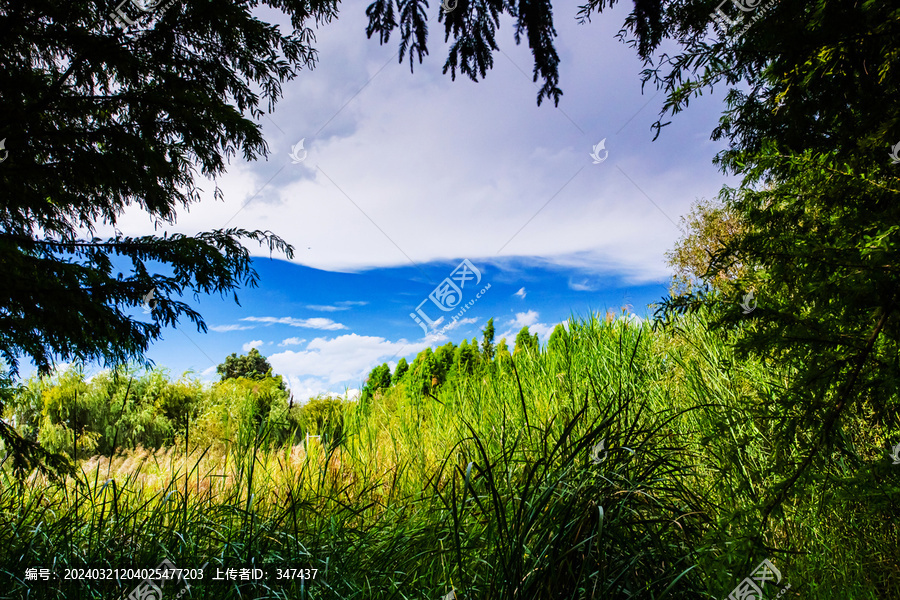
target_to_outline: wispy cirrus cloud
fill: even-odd
[[[306,341],[305,339],[301,339],[297,337],[290,337],[292,338],[287,338],[278,344],[281,348],[282,347],[293,345],[299,345]]]
[[[250,325],[244,325],[233,324],[229,325],[224,325],[212,326],[208,328],[211,330],[217,332],[222,332],[239,331],[253,329],[254,327]]]
[[[596,291],[598,288],[586,280],[583,280],[579,282],[573,281],[570,278],[569,283],[569,288],[575,291]]]
[[[327,318],[316,317],[307,319],[300,319],[292,317],[251,317],[243,317],[241,321],[246,321],[264,323],[268,325],[275,324],[282,324],[294,327],[324,330],[339,330],[348,328],[344,325]]]
[[[333,305],[307,305],[306,308],[313,310],[325,312],[331,312],[348,310],[354,307],[367,305],[369,303],[365,301],[342,301],[334,303]]]

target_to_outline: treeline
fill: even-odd
[[[216,368],[221,379],[209,386],[187,375],[173,380],[165,369],[139,372],[137,367],[120,367],[88,378],[82,369],[73,366],[52,376],[32,376],[9,395],[3,406],[3,418],[26,439],[40,444],[46,451],[73,458],[112,454],[137,448],[156,449],[185,443],[205,447],[237,439],[241,435],[265,429],[267,444],[280,445],[297,443],[312,434],[331,446],[340,444],[345,434],[344,420],[351,403],[325,394],[296,403],[281,375],[275,375],[267,359],[254,348],[246,355],[231,354]],[[402,357],[392,372],[386,363],[372,369],[360,394],[361,402],[370,402],[394,386],[402,394],[434,396],[442,386],[474,375],[512,372],[512,357],[527,353],[537,357],[541,350],[540,339],[525,326],[518,332],[511,352],[505,338],[494,344],[494,321],[490,318],[482,332],[482,339],[463,340],[459,345],[449,342],[435,349],[426,348],[410,363]],[[550,348],[562,342],[567,331],[559,324],[548,341]]]
[[[246,356],[231,355],[218,368],[221,380],[210,385],[186,376],[173,381],[165,370],[149,370],[139,374],[137,367],[122,367],[87,378],[82,369],[72,367],[53,376],[32,377],[11,394],[4,406],[3,418],[27,439],[38,442],[45,450],[72,458],[85,458],[96,454],[109,455],[136,448],[156,449],[189,442],[191,447],[206,447],[265,430],[267,441],[274,444],[296,443],[308,435],[319,435],[338,443],[342,437],[344,403],[334,397],[318,396],[301,405],[295,402],[280,375],[274,375],[266,359],[254,349]]]
[[[384,363],[371,371],[361,392],[361,402],[369,401],[381,391],[402,384],[407,391],[431,395],[443,384],[480,372],[488,372],[496,368],[509,368],[509,358],[527,352],[534,354],[540,352],[540,341],[538,335],[530,333],[528,326],[524,326],[516,336],[512,354],[504,337],[495,345],[495,327],[491,317],[482,331],[483,336],[481,342],[476,337],[469,341],[465,339],[458,345],[449,342],[433,350],[429,347],[419,353],[411,364],[404,358],[400,358],[392,374],[388,364]],[[547,343],[552,346],[559,342],[565,331],[562,325],[557,325]]]

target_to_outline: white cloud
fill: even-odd
[[[524,312],[516,313],[515,318],[509,321],[508,325],[514,326],[520,329],[524,326],[530,326],[536,323],[539,316],[538,311],[531,310]]]
[[[524,300],[526,296],[526,292],[524,287],[523,287],[513,294],[513,295],[518,297]]]
[[[360,307],[369,304],[367,301],[340,301],[332,305],[307,305],[307,309],[329,312],[348,310],[354,307]]]
[[[529,331],[533,334],[538,334],[539,338],[545,343],[549,340],[549,336],[551,335],[553,330],[556,326],[556,323],[552,324],[535,323],[535,324],[529,327]]]
[[[232,324],[230,325],[223,325],[213,326],[209,327],[210,330],[218,332],[225,332],[246,330],[253,329],[253,326],[245,325]]]
[[[240,319],[244,321],[259,322],[269,324],[284,324],[294,327],[325,330],[335,330],[348,329],[345,325],[336,322],[330,319],[318,317],[306,319],[300,319],[292,317],[283,317],[279,318],[273,317],[252,317],[247,317]]]
[[[455,83],[441,73],[445,44],[437,43],[432,56],[412,76],[395,61],[396,43],[380,46],[358,34],[367,22],[361,11],[350,11],[316,34],[320,63],[284,88],[284,98],[262,126],[271,150],[268,159],[250,163],[234,160],[217,183],[225,191],[225,202],[214,202],[211,185],[201,193],[202,203],[178,211],[178,226],[168,229],[188,233],[221,227],[240,212],[242,227],[272,230],[300,249],[293,261],[322,270],[352,271],[466,257],[540,257],[559,265],[595,272],[614,271],[637,283],[669,277],[663,255],[681,235],[675,223],[697,197],[713,197],[727,180],[710,161],[726,144],[708,139],[722,109],[722,95],[701,98],[653,143],[650,129],[665,98],[641,93],[639,57],[612,37],[562,18],[558,24],[560,54],[566,58],[565,95],[558,111],[548,102],[537,108],[528,66],[534,62],[526,45],[516,46],[508,36],[497,36],[505,57],[478,85],[460,77]],[[126,236],[154,232],[146,213],[129,209],[116,224]],[[606,137],[610,160],[594,166],[589,156],[591,146]],[[302,164],[290,164],[290,147],[304,137],[308,157]],[[427,210],[421,205],[422,190],[432,190]],[[265,248],[249,248],[255,257],[268,254]],[[445,127],[447,114],[454,114],[454,127]],[[399,156],[403,160],[402,178],[396,164]]]
[[[284,339],[281,343],[277,344],[282,347],[292,345],[299,345],[306,341],[305,339],[301,339],[297,337],[292,337]]]
[[[568,287],[575,291],[595,291],[597,288],[589,283],[586,279],[580,282],[575,282],[570,279]]]
[[[381,337],[359,335],[354,333],[328,339],[321,337],[311,340],[305,350],[295,351],[289,350],[271,355],[267,358],[277,373],[307,381],[307,387],[316,387],[309,384],[309,376],[316,377],[319,385],[324,389],[337,383],[356,380],[362,382],[374,366],[416,353],[429,346],[425,340],[409,341],[402,339],[398,341],[391,341]]]
[[[247,343],[243,344],[242,348],[244,352],[248,352],[254,348],[259,348],[265,344],[262,340],[255,340]]]
[[[331,391],[334,386],[329,386],[328,382],[324,378],[311,376],[301,377],[294,375],[287,375],[279,373],[284,376],[285,382],[293,396],[293,401],[295,405],[302,405],[307,403],[309,399],[321,395],[326,395],[353,398],[354,394],[358,395],[359,391],[355,389],[350,389],[348,393],[344,391],[338,392]]]

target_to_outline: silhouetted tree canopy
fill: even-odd
[[[176,211],[201,199],[196,175],[214,178],[224,172],[227,160],[239,153],[248,161],[267,154],[258,119],[281,96],[281,84],[316,62],[311,23],[329,21],[336,13],[336,0],[263,2],[289,15],[295,31],[285,35],[278,26],[260,19],[255,3],[211,2],[173,2],[157,15],[150,8],[145,15],[131,2],[119,7],[134,25],[122,28],[110,14],[115,5],[104,2],[36,2],[4,2],[0,10],[0,27],[6,41],[0,57],[0,138],[5,140],[4,162],[0,163],[0,311],[0,353],[15,375],[21,356],[31,359],[43,373],[57,360],[98,360],[109,366],[143,358],[150,342],[184,316],[206,332],[202,316],[179,299],[184,292],[225,294],[258,280],[241,240],[255,241],[291,258],[293,248],[271,232],[226,228],[191,236],[175,234],[100,239],[92,235],[100,225],[114,226],[127,206],[141,207],[158,226],[174,223]],[[143,305],[149,316],[132,315],[132,309]]]

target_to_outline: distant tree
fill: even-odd
[[[681,218],[685,234],[677,241],[673,250],[666,253],[668,265],[675,270],[669,292],[676,295],[685,294],[694,291],[707,282],[713,289],[721,289],[724,281],[731,281],[741,276],[745,268],[739,264],[733,263],[725,267],[714,267],[714,257],[725,249],[727,244],[743,231],[738,216],[732,208],[717,201],[700,199],[696,201],[688,215]]]
[[[482,356],[486,362],[492,361],[494,357],[494,344],[495,330],[493,320],[491,317],[483,330],[482,352]]]
[[[370,373],[363,388],[362,399],[367,400],[373,397],[376,392],[380,390],[388,389],[391,384],[391,374],[390,369],[386,362],[373,369]]]
[[[537,334],[533,336],[530,333],[528,326],[524,326],[519,332],[516,337],[513,354],[514,356],[524,352],[538,353],[540,348],[539,341]]]
[[[478,363],[477,342],[471,345],[465,338],[456,351],[455,361],[455,369],[458,376],[463,376],[473,373]]]
[[[410,368],[405,358],[400,358],[398,362],[392,377],[392,383],[397,384]]]
[[[438,348],[434,355],[434,362],[435,366],[433,376],[437,378],[438,383],[443,383],[453,371],[456,351],[456,346],[451,342],[448,343]]]
[[[501,372],[507,372],[510,366],[512,360],[512,356],[507,345],[505,337],[504,339],[503,337],[497,345],[496,352],[496,363]]]
[[[270,374],[272,368],[266,357],[261,355],[257,348],[252,348],[248,354],[239,356],[233,353],[226,358],[224,363],[217,366],[217,371],[221,376],[221,380],[232,379],[243,377],[250,379],[261,379]]]
[[[417,391],[424,394],[430,393],[433,387],[439,383],[437,376],[440,371],[434,353],[430,347],[419,353],[416,358],[412,367],[414,386]]]
[[[567,332],[564,326],[561,323],[556,325],[548,341],[548,350],[556,352],[563,351],[565,350],[567,339]]]

